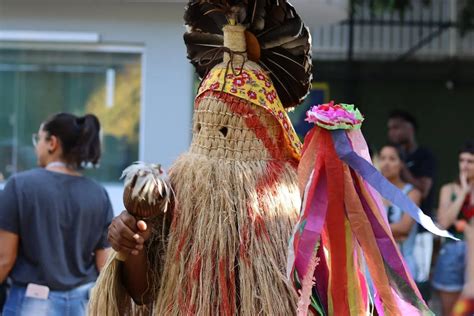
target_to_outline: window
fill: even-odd
[[[36,167],[36,157],[30,136],[37,131],[42,121],[52,114],[59,112],[70,112],[77,115],[92,113],[97,114],[102,126],[101,136],[103,152],[99,168],[95,170],[87,170],[86,174],[102,182],[118,182],[122,170],[132,162],[138,160],[138,151],[141,91],[141,52],[118,52],[77,50],[62,46],[60,50],[53,46],[22,48],[12,46],[6,48],[3,44],[0,48],[0,176],[6,178],[16,172]]]

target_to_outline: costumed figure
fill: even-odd
[[[394,186],[372,166],[367,145],[360,130],[363,118],[359,111],[352,105],[331,103],[312,107],[308,112],[306,120],[316,125],[306,136],[301,160],[298,169],[298,180],[303,199],[301,213],[290,242],[287,272],[299,294],[298,315],[314,314],[319,315],[371,315],[374,311],[370,308],[375,307],[377,315],[432,315],[422,298],[404,263],[390,230],[381,196],[402,209],[431,232],[441,236],[450,237],[448,233],[437,228],[431,220],[400,190]]]
[[[124,315],[146,313],[157,315],[291,315],[296,313],[297,294],[285,274],[289,238],[298,216],[301,202],[297,182],[296,170],[300,155],[300,143],[285,110],[299,104],[307,93],[311,82],[311,52],[309,32],[290,4],[281,0],[236,0],[192,1],[188,4],[185,19],[188,30],[184,37],[188,50],[188,56],[200,75],[204,77],[195,100],[192,142],[189,151],[180,156],[169,170],[169,182],[174,192],[169,211],[156,214],[147,220],[153,236],[146,243],[148,274],[147,289],[151,291],[152,302],[141,306],[136,305],[123,285],[122,270],[125,263],[115,259],[117,254],[113,255],[102,272],[93,293],[90,308],[91,315]],[[140,271],[146,268],[137,265],[136,270]]]

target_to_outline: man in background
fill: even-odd
[[[424,213],[433,218],[434,196],[433,186],[435,174],[436,164],[434,156],[430,150],[417,144],[416,133],[418,128],[418,124],[416,120],[410,113],[399,110],[395,110],[389,115],[388,124],[388,135],[389,141],[398,147],[405,164],[402,170],[402,178],[407,182],[412,184],[422,192],[422,201],[420,207]],[[433,236],[420,225],[418,225],[418,233],[416,239],[414,254],[417,268],[416,274],[414,278],[426,302],[430,299],[431,294],[429,282],[429,277],[433,247]]]

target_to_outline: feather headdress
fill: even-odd
[[[191,0],[186,9],[184,18],[187,30],[183,37],[187,47],[188,57],[199,75],[203,77],[216,65],[222,62],[224,57],[224,43],[223,26],[230,24],[240,24],[246,28],[245,34],[247,47],[246,52],[249,60],[256,62],[261,68],[268,72],[280,98],[284,108],[294,107],[300,103],[307,94],[310,88],[312,75],[311,42],[310,33],[292,6],[286,0]]]

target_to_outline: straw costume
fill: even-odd
[[[301,160],[298,169],[299,184],[303,199],[300,217],[291,240],[288,261],[288,275],[300,295],[298,306],[298,315],[314,314],[321,315],[370,315],[374,306],[378,315],[433,315],[422,298],[404,263],[390,230],[381,196],[398,206],[431,232],[446,237],[451,237],[448,233],[437,228],[431,220],[404,194],[387,180],[372,166],[366,142],[360,130],[363,117],[353,105],[329,103],[313,107],[307,114],[307,120],[316,125],[306,136]]]
[[[157,217],[153,221],[154,234],[147,247],[149,261],[155,273],[149,285],[154,291],[155,301],[149,306],[135,306],[120,281],[119,262],[112,256],[100,276],[91,301],[90,310],[92,315],[128,315],[132,314],[177,315],[295,315],[297,296],[285,273],[289,237],[297,219],[301,201],[297,184],[296,169],[300,156],[300,142],[289,120],[285,108],[296,106],[308,92],[311,77],[310,35],[292,6],[282,0],[262,0],[222,1],[191,1],[186,9],[185,18],[188,30],[184,37],[190,59],[203,79],[195,100],[192,142],[189,151],[180,156],[168,172],[175,197],[173,211]]]

